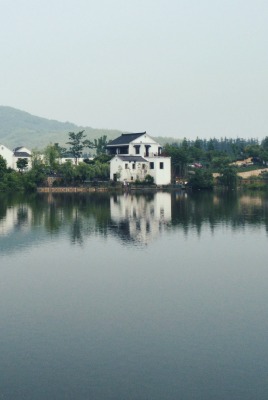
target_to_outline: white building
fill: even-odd
[[[108,154],[114,155],[113,159],[110,162],[110,180],[133,182],[137,179],[143,181],[146,175],[151,175],[154,179],[155,184],[160,185],[166,185],[171,183],[171,162],[170,157],[161,156],[162,146],[158,143],[145,132],[141,133],[137,133],[123,134],[118,138],[114,140],[107,145]]]
[[[17,161],[20,159],[27,159],[28,163],[26,170],[31,169],[32,165],[31,158],[31,151],[25,147],[18,147],[13,150],[13,169],[18,170],[17,165]]]
[[[18,170],[17,166],[17,162],[20,158],[23,159],[27,159],[28,163],[27,169],[31,169],[31,151],[24,147],[18,147],[13,150],[13,151],[9,149],[5,146],[4,145],[0,145],[0,155],[5,159],[7,164],[7,168],[11,168],[15,170]]]
[[[13,168],[13,151],[12,151],[5,146],[4,145],[0,145],[0,156],[2,156],[5,161],[6,159],[7,168]]]

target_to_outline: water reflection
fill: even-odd
[[[209,226],[212,232],[220,225],[226,225],[230,226],[234,229],[243,229],[246,225],[257,226],[265,226],[268,233],[268,197],[262,194],[246,194],[233,191],[224,193],[197,193],[184,196],[180,194],[175,195],[172,204],[172,225],[175,227],[181,226],[187,234],[190,229],[195,228],[198,233],[201,233],[202,227]]]
[[[40,232],[46,232],[52,235],[67,235],[72,244],[83,245],[85,238],[93,234],[103,236],[112,235],[125,242],[147,244],[154,240],[163,231],[173,229],[182,229],[185,235],[194,229],[198,234],[202,234],[202,228],[210,228],[213,233],[219,225],[227,225],[235,229],[244,229],[246,225],[257,227],[264,226],[268,233],[268,199],[266,195],[235,193],[196,193],[174,192],[170,193],[158,192],[157,193],[127,194],[115,194],[111,195],[106,193],[80,194],[38,194],[25,197],[21,195],[11,196],[0,195],[0,249],[16,248],[16,242],[19,236],[20,243],[31,244],[41,239]]]
[[[113,231],[119,235],[124,241],[128,240],[140,243],[147,244],[156,237],[166,224],[171,221],[171,195],[168,193],[156,193],[144,195],[135,195],[127,193],[123,195],[114,195],[110,200],[110,206],[111,218],[115,229]]]

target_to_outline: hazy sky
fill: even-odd
[[[268,0],[50,0],[0,0],[0,105],[12,106],[39,116],[96,128],[109,128],[135,132],[145,130],[152,135],[194,138],[198,137],[265,137],[268,133]]]

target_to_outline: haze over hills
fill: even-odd
[[[25,146],[30,149],[37,149],[41,150],[51,143],[58,143],[62,146],[66,146],[69,132],[77,132],[84,130],[89,140],[97,139],[105,134],[108,140],[111,140],[121,135],[123,132],[118,130],[102,129],[97,129],[90,127],[79,126],[73,123],[67,122],[60,122],[56,120],[52,120],[36,116],[24,111],[19,110],[8,106],[0,106],[0,143],[11,149],[21,146]],[[162,144],[174,142],[180,142],[181,140],[168,137],[157,137],[156,140]],[[153,135],[149,131],[148,134]]]

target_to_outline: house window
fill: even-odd
[[[164,169],[164,163],[162,162],[160,162],[160,169]]]
[[[128,164],[126,162],[125,167],[125,169],[128,169]]]
[[[134,162],[132,165],[132,166],[133,171],[136,167],[136,164]]]
[[[135,148],[135,153],[136,155],[140,154],[140,145],[136,145],[134,146]]]
[[[154,169],[154,162],[150,162],[150,169]]]
[[[142,164],[142,169],[145,169],[145,164]]]

